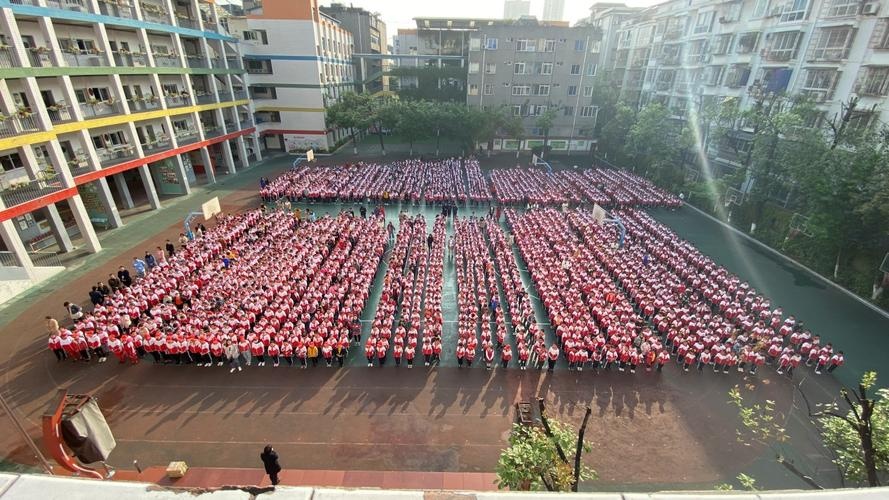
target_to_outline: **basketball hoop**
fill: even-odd
[[[789,228],[789,233],[791,237],[801,234],[807,237],[811,238],[813,235],[809,227],[809,222],[810,218],[799,213],[794,213],[790,221]]]
[[[736,188],[728,188],[724,197],[725,201],[725,206],[727,209],[731,205],[735,205],[739,206],[743,204],[744,198],[744,193]]]

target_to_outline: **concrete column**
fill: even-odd
[[[81,196],[78,194],[67,200],[70,208],[74,216],[85,245],[88,250],[93,253],[97,253],[102,249],[98,239],[82,200]]]
[[[0,9],[0,27],[8,36],[7,42],[10,43],[11,51],[15,53],[17,59],[20,67],[30,67],[30,59],[22,41],[21,35],[19,30],[12,9],[6,9]]]
[[[207,147],[200,148],[202,160],[204,164],[205,173],[207,176],[209,184],[215,184],[216,182],[215,172],[213,171],[213,167],[211,157],[209,151]]]
[[[256,157],[257,162],[263,161],[262,160],[261,146],[260,148],[261,141],[258,133],[254,133],[253,137],[252,135],[254,149],[254,153]]]
[[[138,170],[147,194],[149,203],[153,210],[157,210],[161,208],[160,201],[148,165],[143,165],[137,168]]]
[[[55,204],[50,204],[43,208],[47,221],[50,223],[50,228],[61,251],[65,253],[73,251],[75,248],[73,244],[56,207]]]
[[[243,135],[236,137],[238,152],[242,162],[242,168],[248,168],[250,165],[249,161],[247,157],[247,150],[245,140]]]
[[[123,209],[131,209],[135,207],[130,191],[123,173],[112,176],[118,192],[122,200]]]
[[[225,163],[229,175],[233,175],[236,174],[236,169],[233,158],[231,145],[229,140],[225,140],[221,142],[223,150],[223,162]]]
[[[4,220],[0,225],[0,235],[6,246],[15,256],[18,261],[19,266],[23,268],[28,278],[32,280],[36,278],[36,272],[33,263],[21,238],[16,229],[12,220]]]
[[[123,222],[120,216],[118,209],[108,186],[107,179],[103,177],[95,181],[97,194],[104,207],[106,214],[108,215],[110,227],[115,228],[123,227]]]
[[[175,165],[175,170],[177,178],[181,186],[183,186],[184,193],[183,194],[187,195],[191,193],[191,189],[188,177],[185,171],[183,160],[181,155],[176,155],[172,158]]]

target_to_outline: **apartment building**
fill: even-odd
[[[731,97],[747,107],[767,94],[805,94],[817,103],[822,119],[836,116],[853,95],[860,99],[853,122],[857,127],[889,122],[889,110],[885,105],[889,87],[889,10],[887,0],[746,0],[727,2],[712,0],[683,0],[668,2],[646,9],[624,23],[618,32],[618,46],[613,65],[613,77],[621,86],[623,99],[638,106],[658,101],[672,109],[676,118],[685,118],[691,106]],[[735,164],[730,152],[711,149],[708,153],[717,163],[729,167]]]
[[[123,224],[121,212],[143,204],[158,209],[164,196],[189,193],[192,185],[215,182],[220,175],[232,175],[261,157],[252,117],[249,112],[244,71],[237,41],[222,29],[215,4],[201,0],[0,0],[0,217],[4,256],[0,264],[23,269],[29,278],[34,276],[33,251],[49,247],[65,252],[74,249],[74,242],[94,253],[101,249],[95,228],[116,228]]]
[[[349,135],[347,131],[328,127],[324,110],[343,93],[354,89],[353,36],[335,19],[320,11],[317,0],[264,0],[260,2],[244,1],[244,17],[233,16],[228,21],[232,34],[241,40],[245,66],[249,76],[249,89],[257,128],[264,148],[289,151],[304,149],[329,150]]]
[[[361,90],[374,93],[384,90],[389,90],[389,78],[385,73],[389,70],[390,61],[382,56],[388,54],[388,39],[386,26],[379,14],[370,12],[362,8],[338,3],[334,3],[329,6],[320,8],[322,12],[339,21],[342,27],[351,33],[354,44],[356,79]]]
[[[588,151],[594,143],[592,135],[598,111],[593,101],[594,80],[597,74],[602,33],[594,26],[569,27],[567,23],[538,21],[532,17],[515,21],[500,21],[484,24],[469,38],[469,57],[467,87],[467,103],[472,106],[487,107],[507,106],[513,115],[522,117],[528,137],[520,142],[512,138],[501,137],[494,140],[492,149],[512,151],[529,149],[543,144],[544,131],[536,125],[537,118],[549,109],[557,108],[557,116],[549,132],[550,144],[554,151]]]

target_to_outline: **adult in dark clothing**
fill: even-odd
[[[102,293],[97,289],[99,288],[94,285],[89,293],[90,301],[94,306],[102,304],[104,301],[104,297]]]
[[[279,463],[278,455],[271,445],[266,445],[263,452],[261,453],[260,457],[263,462],[266,473],[268,474],[272,485],[277,485],[279,482],[278,474],[282,469]]]
[[[433,234],[430,233],[427,237],[427,242],[428,250],[430,250],[431,251],[434,239]]]
[[[112,292],[118,291],[122,286],[120,279],[113,274],[109,274],[107,282]]]
[[[120,266],[120,267],[117,273],[118,278],[123,285],[127,287],[131,286],[133,281],[131,276],[129,270],[124,267],[125,266]]]
[[[107,296],[111,294],[111,289],[107,285],[100,281],[100,282],[97,283],[97,289],[101,292],[103,296]]]
[[[367,211],[366,207],[362,205],[359,209],[359,212],[362,218],[366,218],[367,212]]]
[[[165,243],[165,249],[168,255],[166,256],[171,257],[175,254],[175,247],[173,243],[168,239]]]

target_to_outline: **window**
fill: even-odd
[[[760,18],[764,17],[768,14],[769,8],[770,0],[757,0],[754,6],[753,13],[753,18]]]
[[[91,100],[106,101],[112,96],[108,88],[90,87],[92,88],[76,89],[75,92],[79,103],[83,104],[87,103]]]
[[[591,97],[593,93],[593,87],[591,86],[584,86],[583,91],[583,97]]]
[[[886,96],[889,91],[889,67],[866,67],[864,74],[855,88],[859,94],[871,96]]]
[[[468,73],[471,74],[475,74],[479,72],[479,63],[475,62],[470,62],[469,65]]]
[[[858,14],[861,2],[857,0],[830,0],[828,3],[827,9],[825,13],[825,17],[838,17],[853,16]]]
[[[572,106],[567,106],[563,107],[563,116],[567,116],[566,117],[575,115],[574,114],[574,109],[576,109]]]
[[[594,76],[596,75],[597,65],[596,63],[588,63],[586,69],[586,76]]]
[[[792,0],[786,4],[780,18],[780,22],[790,22],[805,19],[807,12],[808,0]]]
[[[526,74],[525,62],[516,62],[514,65],[514,74],[517,75],[521,75]]]
[[[528,109],[528,116],[539,116],[545,113],[547,109],[547,105],[530,105]]]
[[[477,51],[480,50],[481,44],[481,39],[479,38],[470,38],[469,50],[473,51]]]
[[[581,107],[581,116],[584,117],[593,117],[596,115],[597,107],[595,106],[585,106]]]
[[[526,96],[530,95],[531,86],[526,85],[516,85],[512,87],[512,96]]]
[[[579,51],[581,52],[585,50],[586,46],[586,41],[584,40],[575,40],[574,49],[575,51]]]
[[[243,33],[243,39],[246,41],[250,41],[257,42],[264,45],[268,45],[268,41],[267,34],[266,30],[244,30]]]
[[[714,10],[707,12],[702,12],[698,13],[695,24],[693,33],[695,34],[707,33],[710,32],[715,14]]]
[[[570,74],[573,75],[580,75],[581,69],[581,65],[577,64],[575,64],[571,66],[570,70]]]
[[[773,61],[787,61],[795,57],[798,42],[801,33],[797,31],[785,31],[783,32],[774,33],[769,37],[768,46],[768,50],[766,54],[766,59]]]
[[[736,47],[735,52],[739,54],[745,54],[753,52],[756,48],[760,33],[758,32],[747,32],[739,35]]]
[[[723,55],[729,53],[731,49],[731,45],[733,36],[732,34],[725,34],[717,36],[715,40],[713,46],[712,55]]]
[[[484,89],[483,94],[488,96],[493,95],[494,95],[494,84],[490,83],[486,83],[485,85],[484,83]]]
[[[277,99],[276,91],[275,87],[255,86],[251,88],[252,98],[257,100],[266,99]]]
[[[485,66],[485,74],[496,74],[496,70],[497,66],[496,63],[486,63]]]
[[[569,96],[576,96],[577,94],[578,87],[576,85],[572,85],[568,87],[567,94]]]
[[[701,79],[703,84],[709,86],[714,86],[718,85],[723,71],[723,66],[710,66],[705,68]]]
[[[802,93],[808,96],[818,103],[828,99],[832,93],[836,79],[837,72],[832,69],[811,69],[806,71],[806,75],[802,90]]]
[[[272,74],[271,61],[258,60],[252,59],[245,59],[245,67],[248,73],[255,74]]]
[[[536,52],[536,40],[532,39],[517,39],[515,43],[516,43],[516,51],[521,52]]]
[[[728,87],[733,87],[733,88],[746,86],[750,75],[750,67],[747,65],[733,65],[727,73],[724,84]]]
[[[846,58],[854,32],[851,27],[839,27],[835,28],[825,28],[817,31],[811,54],[813,60],[829,60],[834,61]]]
[[[547,39],[544,43],[544,52],[554,52],[555,46],[555,40],[551,39]]]
[[[522,105],[513,105],[513,116],[521,116],[522,114]]]
[[[2,171],[10,171],[19,168],[23,168],[23,163],[18,153],[13,153],[9,154],[0,156],[0,166],[2,166]]]
[[[486,41],[485,46],[486,50],[497,50],[498,46],[498,39],[496,38],[487,38]]]
[[[542,63],[541,67],[540,68],[540,74],[543,75],[552,75],[553,65],[552,63]]]
[[[533,87],[533,95],[538,96],[548,96],[550,93],[550,85],[546,84],[535,84]]]

